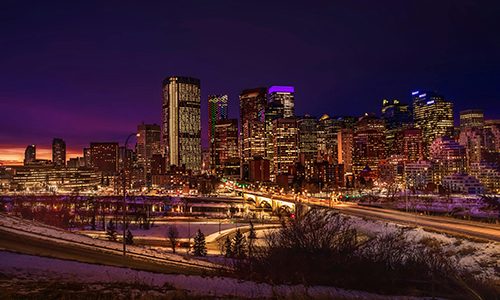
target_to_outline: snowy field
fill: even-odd
[[[500,281],[500,243],[490,242],[478,242],[434,232],[430,232],[418,227],[405,226],[381,221],[374,221],[352,216],[345,216],[346,221],[350,223],[353,228],[369,236],[374,236],[393,233],[403,229],[408,239],[417,243],[426,239],[436,239],[441,245],[446,252],[457,257],[460,264],[464,267],[472,271],[482,277]]]
[[[306,287],[302,285],[272,285],[265,283],[258,283],[222,277],[209,277],[162,274],[133,270],[125,268],[97,265],[33,256],[0,251],[0,292],[14,289],[23,293],[22,296],[27,296],[31,293],[37,293],[36,289],[32,291],[23,290],[22,283],[30,281],[33,285],[38,281],[44,282],[71,283],[73,287],[79,282],[79,287],[83,286],[92,290],[110,286],[109,284],[114,283],[115,290],[113,296],[120,297],[120,293],[129,292],[127,285],[140,286],[150,292],[155,291],[153,295],[147,294],[156,298],[163,296],[172,296],[172,289],[183,292],[188,296],[199,296],[220,298],[229,297],[262,299],[269,298],[279,298],[283,299],[294,298],[330,299],[334,298],[351,299],[416,299],[418,298],[396,296],[392,297],[357,291],[352,291],[330,287]],[[145,295],[138,290],[140,297]],[[121,290],[115,288],[122,286]]]
[[[168,227],[172,226],[176,227],[179,233],[179,238],[183,238],[194,237],[199,229],[206,236],[218,232],[220,227],[221,231],[229,229],[235,229],[239,227],[246,226],[249,224],[247,223],[242,224],[238,223],[233,223],[221,222],[219,228],[219,222],[181,222],[178,221],[174,222],[156,224],[151,228],[147,230],[141,229],[135,229],[132,227],[131,231],[135,237],[162,238],[166,238],[167,236]]]

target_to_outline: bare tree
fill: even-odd
[[[174,254],[176,253],[176,249],[179,235],[177,227],[175,225],[171,225],[168,229],[167,236],[170,242],[172,250]]]

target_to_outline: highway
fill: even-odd
[[[342,204],[338,205],[333,205],[332,208],[344,214],[378,220],[388,221],[399,224],[418,226],[430,230],[449,234],[457,236],[500,242],[500,225],[455,219],[450,217],[432,216],[422,215],[414,213],[408,213],[395,210],[376,208],[363,206],[359,206],[354,204]]]
[[[369,219],[386,221],[403,225],[418,226],[428,230],[445,233],[456,236],[483,240],[488,241],[500,242],[500,225],[474,221],[462,220],[449,217],[439,216],[430,216],[414,213],[404,212],[396,210],[370,207],[357,205],[356,203],[346,202],[340,203],[318,198],[306,197],[294,197],[286,195],[274,195],[242,190],[240,192],[252,194],[295,204],[301,203],[315,207],[322,207],[334,209],[344,214],[367,218]]]

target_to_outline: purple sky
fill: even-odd
[[[230,116],[238,116],[238,94],[242,89],[270,85],[294,85],[296,93],[297,114],[359,115],[368,111],[379,112],[382,98],[396,98],[408,103],[411,90],[436,89],[455,103],[456,111],[468,108],[482,108],[489,118],[500,118],[500,4],[496,1],[396,1],[246,1],[150,1],[3,1],[0,13],[0,149],[23,147],[31,142],[47,148],[54,136],[66,139],[69,149],[78,149],[93,141],[111,140],[122,142],[140,121],[160,123],[161,81],[167,75],[185,75],[200,78],[202,85],[202,126],[205,135],[207,118],[206,98],[209,93],[228,93],[230,97]]]

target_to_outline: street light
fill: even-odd
[[[129,139],[133,136],[137,136],[135,135],[137,134],[133,133],[126,138],[124,146],[124,158],[122,170],[123,182],[123,204],[122,208],[123,226],[123,254],[125,257],[126,253],[126,171],[126,167],[128,159],[127,151],[127,147]]]

